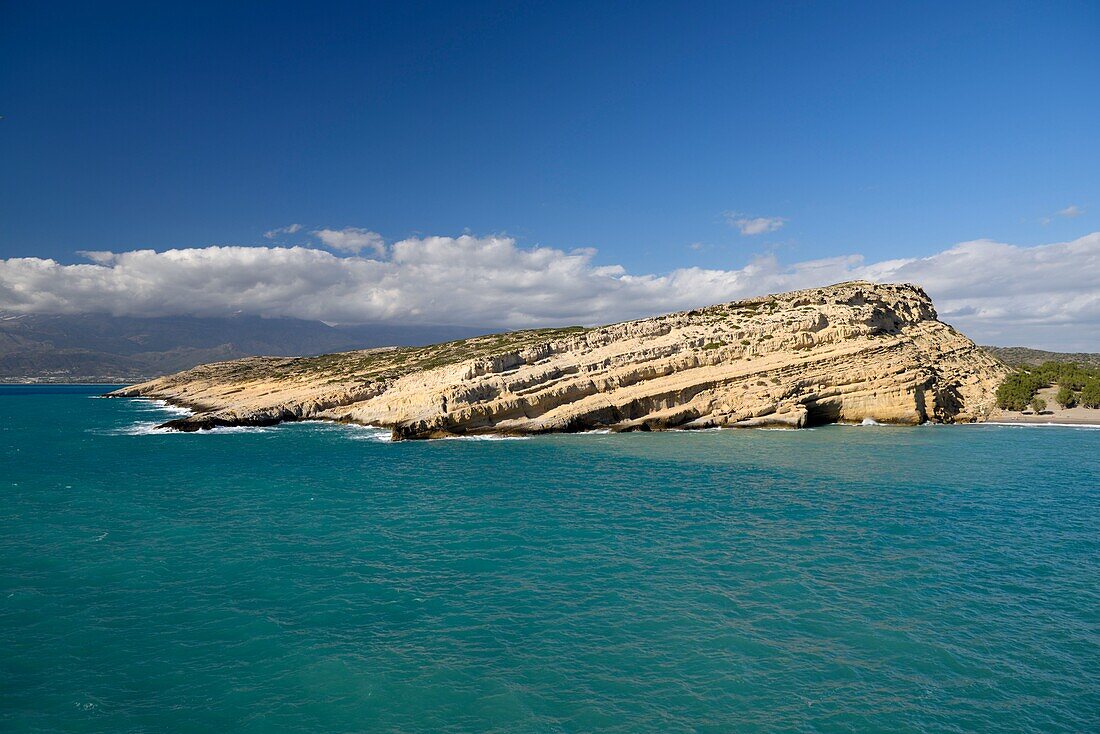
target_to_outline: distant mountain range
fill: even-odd
[[[268,319],[251,316],[220,318],[172,317],[146,318],[120,317],[97,314],[71,315],[43,315],[0,312],[0,382],[134,382],[170,373],[204,363],[257,355],[299,356],[384,346],[412,346],[436,343],[483,334],[488,330],[474,327],[381,325],[331,326],[322,322],[294,319]]]
[[[133,383],[182,370],[200,364],[252,356],[302,356],[384,346],[415,346],[433,344],[489,333],[489,328],[429,325],[407,326],[387,324],[333,326],[317,321],[283,318],[268,319],[252,316],[238,316],[223,318],[174,317],[141,318],[112,316],[103,314],[59,315],[20,314],[0,311],[0,382],[80,382]],[[1046,361],[1075,362],[1085,365],[1100,365],[1100,353],[1058,353],[1027,348],[985,346],[985,350],[1010,365],[1040,364]]]
[[[1014,366],[1039,365],[1049,361],[1064,363],[1074,363],[1084,366],[1100,366],[1100,353],[1067,353],[1046,351],[1023,347],[1007,347],[983,346],[982,348],[1007,364]]]

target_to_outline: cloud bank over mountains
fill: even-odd
[[[340,254],[310,246],[215,246],[174,250],[83,253],[91,262],[72,265],[35,257],[0,260],[0,310],[39,313],[103,312],[130,316],[222,316],[233,313],[323,320],[332,323],[456,324],[506,329],[548,325],[604,323],[769,293],[856,279],[919,283],[935,299],[941,317],[981,343],[1031,346],[1069,350],[1100,350],[1100,231],[1069,242],[1027,247],[982,240],[961,243],[928,257],[867,262],[860,254],[784,265],[772,256],[762,256],[735,270],[683,268],[664,274],[631,274],[619,265],[598,265],[593,249],[523,248],[507,236],[412,237],[388,246],[370,230],[324,230],[314,235]]]

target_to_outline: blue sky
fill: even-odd
[[[591,267],[619,265],[628,273],[665,274],[683,268],[740,269],[765,254],[784,264],[857,253],[869,262],[932,256],[960,242],[985,238],[1024,247],[1074,240],[1100,230],[1100,9],[1097,3],[475,3],[1,3],[0,12],[0,258],[33,257],[83,263],[78,251],[321,243],[309,232],[364,227],[390,243],[412,237],[507,235],[518,248],[596,248]],[[301,230],[269,239],[263,233],[293,223]]]
[[[0,111],[0,243],[2,254],[72,258],[75,250],[261,242],[260,233],[295,221],[314,227],[363,226],[396,240],[411,234],[510,233],[526,244],[599,247],[601,259],[647,270],[735,265],[765,246],[788,260],[860,251],[870,256],[923,255],[957,241],[986,237],[1023,244],[1075,236],[1099,227],[1091,215],[1041,224],[1042,217],[1071,205],[1100,207],[1100,6],[1094,3],[996,3],[967,4],[697,4],[361,4],[133,3],[4,3]],[[723,211],[788,219],[782,230],[748,241],[724,221]]]

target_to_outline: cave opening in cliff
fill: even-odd
[[[806,420],[806,426],[811,427],[835,423],[839,421],[841,408],[840,401],[820,401],[806,404],[807,413]]]

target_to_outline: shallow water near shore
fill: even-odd
[[[1100,431],[1077,427],[957,426],[831,426],[808,431],[717,431],[549,436],[520,440],[387,441],[389,431],[316,423],[186,434],[154,431],[172,412],[141,401],[92,399],[102,388],[0,386],[0,725],[3,731],[388,731],[413,732],[926,731],[1097,731],[1100,721]]]

